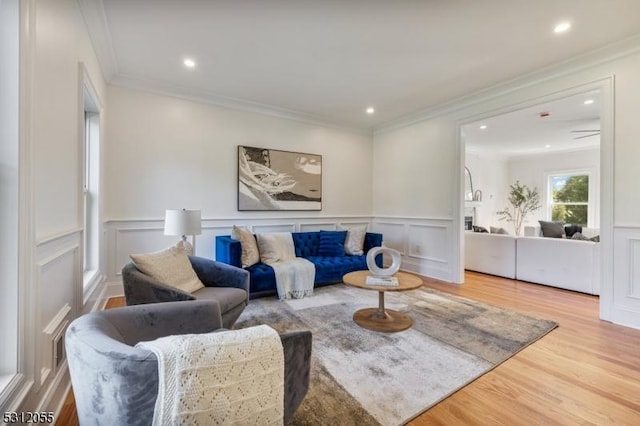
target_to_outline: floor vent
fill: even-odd
[[[61,366],[62,366],[66,359],[64,336],[69,323],[71,308],[67,303],[49,323],[43,331],[44,335],[42,369],[41,367],[40,383],[43,384],[49,376],[55,376]]]

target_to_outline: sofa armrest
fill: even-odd
[[[216,260],[240,268],[242,267],[242,249],[240,241],[233,239],[228,235],[216,236]]]
[[[250,288],[250,273],[244,269],[224,263],[201,257],[189,256],[192,266],[198,277],[206,287],[232,287],[241,289],[246,291],[247,295],[247,304]]]
[[[281,333],[280,336],[284,350],[285,372],[285,404],[284,423],[286,424],[303,400],[308,390],[310,377],[310,363],[312,344],[312,332],[306,331],[296,331]]]
[[[189,293],[167,285],[163,284],[138,270],[134,263],[128,263],[122,270],[123,285],[126,303],[128,305],[133,305],[164,302],[192,300],[196,298]]]

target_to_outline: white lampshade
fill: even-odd
[[[166,210],[165,217],[164,235],[178,236],[191,235],[201,235],[201,210],[187,210],[183,209],[181,210]]]

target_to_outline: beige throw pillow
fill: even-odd
[[[266,233],[264,234],[257,234],[257,240],[261,261],[266,264],[270,264],[276,262],[290,260],[295,258],[295,249],[291,233]]]
[[[176,247],[172,247],[158,252],[143,254],[132,254],[130,257],[138,269],[161,283],[181,290],[190,293],[192,293],[204,287],[203,283],[199,279],[192,266],[186,253],[182,250]]]
[[[363,255],[364,253],[363,249],[367,226],[365,225],[363,226],[355,226],[350,228],[338,227],[342,230],[347,230],[347,233],[344,245],[345,247],[345,253],[351,255]]]
[[[256,239],[250,230],[243,227],[239,227],[234,225],[231,234],[231,238],[240,241],[242,250],[241,259],[242,267],[245,268],[254,265],[260,261],[260,255],[257,244]]]

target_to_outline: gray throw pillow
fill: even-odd
[[[580,240],[585,241],[590,240],[580,232],[575,232],[571,237],[571,239],[576,240]]]
[[[541,221],[540,219],[539,223],[542,231],[543,237],[556,238],[562,238],[566,235],[563,227],[563,223],[561,222]]]

